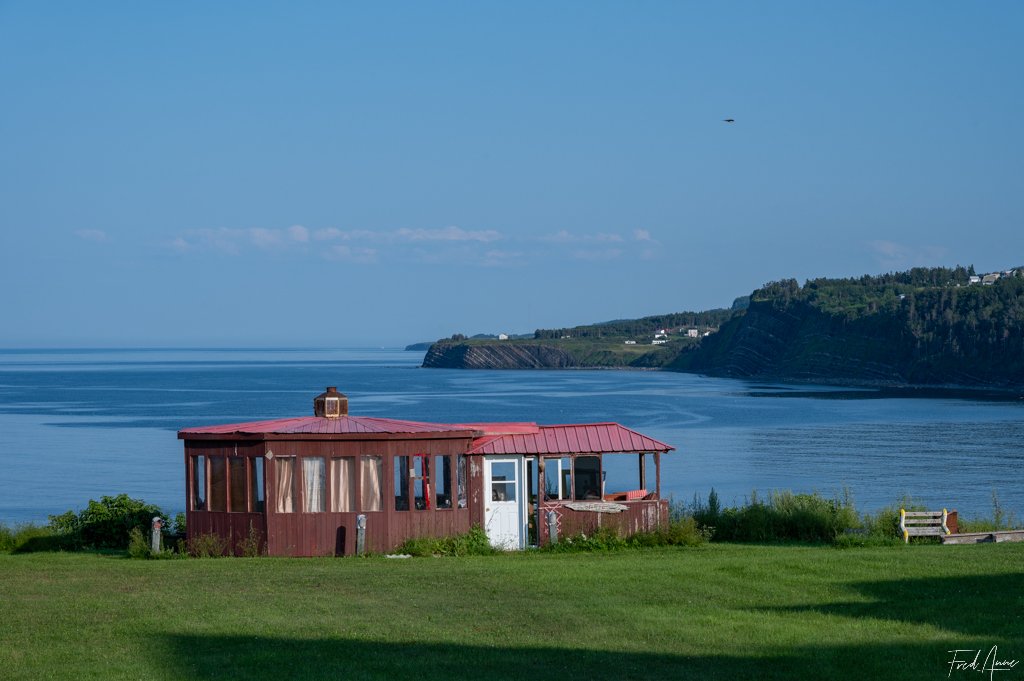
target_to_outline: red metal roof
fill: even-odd
[[[468,454],[569,454],[592,453],[656,452],[667,452],[673,450],[671,446],[614,423],[541,426],[533,433],[518,433],[499,435],[486,435],[475,440]]]
[[[179,431],[179,437],[184,438],[190,435],[241,434],[311,434],[334,435],[381,433],[435,433],[474,430],[466,427],[371,417],[343,416],[338,418],[329,418],[310,416],[241,423],[188,428]]]
[[[189,428],[178,431],[179,438],[239,435],[327,435],[450,433],[465,436],[471,432],[476,436],[467,454],[513,454],[520,455],[649,452],[667,452],[673,450],[671,446],[614,423],[539,426],[534,423],[493,423],[439,424],[371,417],[345,416],[334,418],[311,416]]]

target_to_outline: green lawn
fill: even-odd
[[[603,554],[529,554],[444,559],[241,559],[140,561],[86,554],[0,555],[0,677],[10,679],[65,678],[89,679],[297,678],[524,679],[789,678],[947,679],[951,649],[999,649],[1000,658],[1024,659],[1024,544],[884,547],[841,550],[827,547],[726,545]],[[1024,678],[1024,664],[995,676],[1002,681]],[[976,673],[954,672],[950,678],[982,678]]]

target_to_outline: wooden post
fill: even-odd
[[[543,501],[546,501],[546,494],[545,463],[546,459],[541,456],[537,456],[538,478],[538,504]]]
[[[646,454],[642,451],[639,455],[639,482],[638,489],[646,489]]]
[[[661,483],[660,466],[660,452],[654,452],[654,459],[656,470],[656,498],[660,500],[661,498],[661,488],[660,481]]]
[[[161,531],[163,524],[162,518],[158,516],[153,516],[151,524],[151,549],[152,553],[157,554],[161,552]]]
[[[367,520],[367,516],[364,514],[358,514],[356,521],[356,554],[360,556],[365,555],[365,539]]]

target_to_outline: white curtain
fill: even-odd
[[[325,508],[325,493],[326,471],[325,459],[321,457],[303,458],[303,472],[304,512],[323,512]]]
[[[355,494],[354,458],[331,458],[331,477],[332,481],[331,492],[331,512],[354,512]]]
[[[281,457],[276,460],[276,484],[275,488],[276,504],[276,510],[280,513],[290,513],[294,512],[293,490],[294,488],[294,457]]]
[[[382,502],[383,458],[378,456],[363,456],[362,461],[362,511],[382,511]]]

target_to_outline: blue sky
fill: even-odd
[[[460,333],[507,332],[722,306],[772,279],[873,274],[920,265],[972,264],[987,271],[1024,264],[1024,79],[1024,5],[1018,2],[794,3],[218,3],[41,3],[0,1],[0,346],[150,345],[311,346],[396,345]]]

